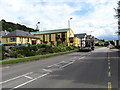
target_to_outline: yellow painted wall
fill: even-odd
[[[65,42],[64,40],[63,44],[70,46],[70,42],[69,38],[72,37],[74,37],[74,34],[72,30],[67,30],[69,31],[65,32]],[[43,40],[43,34],[39,34],[41,35],[37,34],[35,35],[33,35],[40,38],[40,40],[45,41],[48,41],[46,42],[50,43],[49,40],[49,34],[44,34],[45,35],[45,39]],[[56,37],[56,33],[52,33],[51,36],[51,41],[54,41],[54,45],[57,45]],[[58,36],[59,34],[61,39],[62,37],[62,33],[57,33]],[[42,41],[42,43],[43,43],[43,42]]]
[[[17,42],[18,41],[10,42],[10,38],[2,38],[2,43],[5,44],[16,44]]]
[[[66,42],[68,45],[69,47],[71,45],[70,42],[69,38],[72,37],[74,37],[74,32],[72,30],[68,30],[67,33]]]
[[[26,44],[27,43],[32,44],[32,40],[37,40],[37,44],[41,43],[40,42],[40,41],[41,40],[32,38],[20,37],[16,37],[16,41],[12,42],[10,41],[10,37],[5,37],[7,38],[2,38],[2,43],[5,44]],[[29,42],[28,40],[29,38]]]
[[[73,46],[77,46],[76,47],[80,46],[80,39],[76,37],[74,37],[73,40]]]

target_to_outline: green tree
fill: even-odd
[[[7,31],[12,32],[14,30],[12,28],[8,28]]]

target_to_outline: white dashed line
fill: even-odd
[[[65,65],[60,67],[61,68],[62,68],[66,67],[74,62],[75,61],[71,62]]]
[[[32,77],[28,76],[25,75],[24,77],[31,79],[34,79]]]
[[[42,69],[43,71],[52,72],[52,70],[44,69]]]
[[[66,61],[61,61],[61,62],[53,64],[49,66],[46,67],[58,66],[60,65],[57,65],[63,62],[64,62]]]

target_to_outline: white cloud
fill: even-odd
[[[113,0],[85,0],[87,1],[81,0],[56,0],[32,0],[2,0],[0,2],[0,19],[4,19],[7,21],[15,22],[16,23],[25,24],[25,25],[30,27],[35,28],[36,23],[39,21],[41,22],[40,25],[39,24],[41,30],[47,29],[66,28],[68,27],[68,20],[70,17],[74,17],[73,18],[71,21],[71,28],[73,29],[74,33],[81,33],[85,32],[89,34],[90,34],[91,31],[95,31],[91,33],[97,37],[99,37],[103,38],[112,35],[117,29],[117,20],[115,20],[114,15],[115,13],[113,8],[116,7],[117,3],[117,1]],[[84,16],[80,11],[83,9],[85,9],[85,7],[88,8],[89,11]],[[76,13],[74,12],[78,11],[80,12],[76,14]],[[90,9],[88,7],[93,8],[89,10]],[[85,6],[88,5],[90,6]],[[115,38],[115,35],[114,36]]]

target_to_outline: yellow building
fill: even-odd
[[[76,37],[71,37],[70,40],[70,45],[76,46],[76,47],[80,46],[80,38]]]
[[[42,45],[44,43],[49,45],[51,44],[56,45],[62,44],[61,43],[68,46],[71,46],[69,45],[74,46],[72,45],[77,46],[79,45],[79,41],[77,37],[76,39],[75,37],[74,39],[74,35],[73,31],[71,29],[67,28],[66,29],[62,29],[50,30],[41,31],[35,32],[31,32],[31,34],[35,35],[35,36],[40,38],[41,42]],[[73,40],[70,39],[73,38]]]
[[[8,45],[22,44],[40,44],[40,39],[39,38],[34,36],[31,34],[30,34],[27,32],[20,30],[16,30],[4,36],[2,36],[2,43]]]

